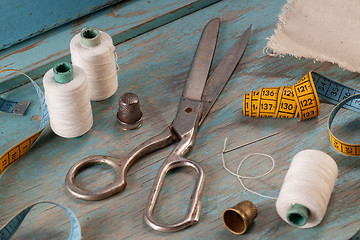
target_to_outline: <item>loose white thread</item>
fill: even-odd
[[[295,155],[292,161],[289,169],[286,175],[276,203],[276,208],[279,215],[282,219],[288,223],[287,216],[288,211],[291,205],[300,204],[306,207],[310,213],[306,224],[299,228],[309,228],[318,225],[324,217],[337,176],[338,170],[336,162],[326,153],[316,150],[309,149],[300,152]]]
[[[43,82],[45,93],[45,100],[47,104],[50,118],[50,124],[53,131],[59,136],[67,138],[77,137],[86,133],[91,127],[93,123],[93,119],[90,101],[90,93],[87,85],[85,72],[80,68],[74,65],[74,79],[68,83],[64,84],[57,83],[54,79],[54,73],[52,68],[44,75]]]
[[[118,87],[117,71],[116,54],[112,39],[110,35],[102,31],[99,31],[100,35],[100,44],[93,47],[86,47],[81,44],[81,38],[80,34],[75,35],[70,43],[71,58],[73,65],[76,65],[82,68],[86,73],[92,101],[98,101],[106,99],[112,96],[116,91]]]
[[[252,193],[265,198],[273,199],[277,199],[277,198],[261,194],[246,187],[243,182],[242,179],[253,179],[262,177],[268,175],[274,168],[275,164],[275,160],[269,155],[261,153],[252,153],[245,156],[241,161],[238,166],[237,171],[236,173],[233,172],[226,167],[225,162],[224,155],[226,147],[227,139],[225,137],[223,150],[221,154],[224,169],[230,173],[231,174],[237,177],[240,183],[245,190]],[[272,162],[272,166],[268,171],[261,175],[253,176],[245,176],[239,175],[239,172],[242,165],[245,160],[250,157],[255,155],[259,155],[268,157],[270,158]]]

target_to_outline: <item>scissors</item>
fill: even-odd
[[[123,190],[126,186],[126,174],[131,165],[138,159],[150,153],[174,143],[179,142],[168,158],[163,163],[157,172],[144,216],[146,223],[155,230],[166,232],[171,232],[180,230],[190,226],[198,222],[200,215],[201,204],[200,200],[205,178],[205,174],[203,169],[199,164],[194,161],[186,159],[184,155],[190,150],[194,143],[198,127],[203,121],[227,82],[242,56],[246,48],[251,32],[251,25],[236,42],[227,54],[221,61],[209,78],[208,77],[216,45],[221,20],[217,18],[210,21],[205,27],[201,36],[185,86],[175,119],[163,132],[145,141],[133,150],[125,157],[119,159],[101,155],[91,156],[83,159],[71,167],[66,177],[65,182],[67,188],[71,194],[77,198],[85,200],[101,200],[111,196]],[[170,224],[159,223],[153,216],[153,211],[165,177],[169,170],[181,167],[186,167],[194,170],[196,174],[195,186],[191,196],[186,215],[182,220],[176,223]],[[116,176],[112,183],[96,191],[92,191],[81,188],[75,183],[75,177],[79,171],[95,164],[105,164],[110,166],[115,170]]]

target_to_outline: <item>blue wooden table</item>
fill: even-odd
[[[251,200],[258,208],[259,214],[243,239],[349,239],[360,227],[360,172],[359,157],[349,157],[338,152],[330,145],[327,129],[327,118],[334,105],[321,101],[321,115],[315,119],[299,122],[295,119],[279,119],[246,117],[242,113],[242,98],[245,93],[265,87],[274,87],[293,84],[311,70],[315,70],[321,74],[347,85],[360,89],[359,74],[345,71],[330,63],[316,63],[311,60],[288,57],[276,58],[264,55],[263,50],[269,37],[273,34],[284,0],[257,1],[243,0],[203,1],[199,0],[157,1],[132,0],[123,2],[19,44],[0,52],[0,66],[22,70],[34,77],[41,86],[42,75],[56,62],[69,59],[68,42],[83,26],[96,26],[114,36],[120,69],[118,73],[119,89],[112,98],[99,102],[92,102],[94,121],[92,129],[82,137],[68,140],[57,136],[48,127],[31,150],[0,177],[0,225],[4,224],[16,213],[28,205],[41,200],[54,201],[72,209],[80,221],[84,239],[234,239],[239,237],[227,231],[222,221],[222,211],[244,200]],[[214,17],[219,17],[222,22],[214,62],[215,66],[249,24],[253,24],[253,31],[243,59],[199,130],[194,147],[187,157],[203,165],[206,175],[206,179],[202,197],[202,209],[199,223],[185,230],[174,233],[163,233],[152,230],[143,220],[143,212],[158,168],[174,147],[163,149],[136,162],[130,170],[125,191],[103,201],[93,202],[79,200],[70,195],[65,188],[64,181],[68,169],[77,161],[87,156],[98,154],[119,157],[150,137],[162,131],[174,118],[183,88],[201,32],[206,23]],[[297,152],[307,149],[318,149],[332,156],[338,164],[339,172],[326,214],[320,225],[310,229],[298,229],[287,224],[277,214],[274,200],[265,199],[245,191],[236,178],[223,169],[221,159],[224,138],[228,136],[228,148],[274,133],[281,132],[277,136],[242,148],[225,156],[229,168],[235,171],[240,160],[248,153],[259,152],[273,156],[276,162],[275,171],[261,179],[243,180],[247,187],[267,195],[277,196],[292,158]],[[17,116],[1,113],[0,137],[0,154],[37,130],[41,118],[40,106],[32,86],[23,77],[15,75],[0,76],[0,96],[11,99],[32,100],[26,116]],[[193,184],[193,173],[188,170],[178,170],[167,176],[154,214],[167,223],[178,220],[184,215]],[[13,239],[67,239],[69,224],[66,214],[51,205],[34,208],[15,235]],[[116,117],[118,99],[124,92],[134,92],[139,96],[144,118],[143,126],[138,130],[123,132],[118,125]],[[358,114],[352,111],[341,110],[341,117],[334,122],[334,133],[345,141],[357,143],[360,131]],[[110,183],[114,176],[112,169],[101,165],[82,172],[77,179],[80,184],[95,189]],[[260,157],[245,163],[242,169],[243,174],[258,174],[267,170],[272,164]]]

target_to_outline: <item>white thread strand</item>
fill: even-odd
[[[90,94],[86,80],[86,76],[83,70],[76,66],[74,66],[74,79],[68,83],[64,84],[57,83],[54,79],[53,69],[51,69],[44,75],[43,82],[45,93],[45,100],[47,104],[50,118],[50,124],[53,131],[59,136],[67,138],[77,137],[86,133],[91,127],[93,123],[93,119],[90,101]]]
[[[311,149],[302,151],[296,154],[293,159],[284,180],[276,205],[277,212],[282,219],[288,223],[287,217],[287,213],[291,205],[300,204],[306,207],[310,211],[309,218],[306,224],[299,228],[309,228],[318,225],[324,217],[337,176],[338,170],[336,163],[330,156],[323,152]]]
[[[224,169],[231,174],[237,177],[240,183],[245,190],[252,193],[265,198],[274,199],[276,200],[277,198],[261,194],[246,187],[243,182],[242,179],[253,179],[262,177],[268,175],[273,170],[275,165],[275,161],[272,156],[266,154],[260,153],[252,153],[245,156],[241,161],[238,166],[237,171],[236,173],[233,172],[226,167],[224,156],[225,151],[226,147],[227,139],[226,137],[224,140],[224,145],[223,150],[221,154],[223,165]],[[256,156],[254,155],[259,155],[268,157],[270,158],[272,162],[272,166],[268,171],[261,175],[253,176],[245,176],[239,175],[239,172],[242,165],[245,160],[252,156]]]
[[[100,37],[100,44],[93,47],[87,47],[82,45],[80,40],[81,38],[80,34],[75,35],[70,43],[71,60],[73,64],[82,68],[86,74],[91,96],[91,100],[98,101],[106,99],[112,96],[116,91],[118,87],[117,70],[116,57],[116,53],[111,36],[103,31],[99,31]]]

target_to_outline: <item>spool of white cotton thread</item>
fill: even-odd
[[[276,208],[279,215],[283,220],[292,225],[301,228],[310,228],[319,224],[322,220],[325,214],[335,182],[337,177],[338,169],[336,162],[326,153],[316,150],[310,150],[312,149],[299,152],[294,156],[289,169],[286,175],[276,203]]]
[[[62,137],[69,138],[77,137],[83,135],[92,127],[93,119],[90,101],[90,93],[87,84],[85,72],[80,68],[76,66],[73,66],[69,63],[61,63],[56,65],[45,74],[43,79],[43,83],[45,91],[45,101],[46,101],[50,118],[50,124],[53,131],[58,135]]]
[[[73,64],[82,68],[86,74],[91,96],[91,100],[98,101],[106,99],[112,96],[116,91],[118,87],[117,70],[115,56],[115,48],[111,36],[108,34],[95,28],[84,28],[81,33],[74,36],[70,43],[71,60]]]

